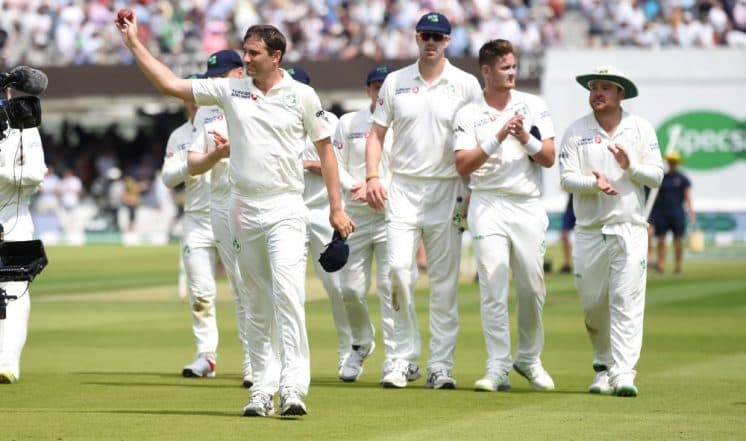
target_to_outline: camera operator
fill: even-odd
[[[29,210],[30,199],[37,192],[47,170],[40,135],[37,128],[15,129],[6,124],[5,129],[0,135],[0,223],[3,227],[5,240],[11,241],[32,240],[34,227]],[[16,296],[17,300],[11,300],[7,306],[7,317],[0,321],[0,383],[10,384],[16,382],[20,375],[20,357],[26,339],[30,305],[28,282],[8,282],[0,284],[8,296]],[[11,98],[11,89],[7,88],[3,91],[7,100]],[[7,115],[0,110],[0,119],[5,120]]]

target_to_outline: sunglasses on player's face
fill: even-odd
[[[426,32],[422,32],[419,35],[422,41],[427,41],[431,40],[435,42],[440,42],[444,40],[445,38],[445,34]]]

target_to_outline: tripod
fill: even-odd
[[[6,319],[6,308],[10,301],[18,299],[16,296],[7,295],[6,290],[0,287],[0,320]]]

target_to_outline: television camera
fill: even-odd
[[[11,88],[27,94],[26,96],[15,97],[7,100],[0,98],[0,134],[8,128],[21,129],[37,127],[41,124],[41,104],[37,96],[45,90],[48,84],[48,77],[41,71],[25,66],[19,66],[6,73],[0,73],[0,90]]]
[[[0,142],[8,127],[15,129],[24,129],[38,127],[41,123],[41,107],[39,98],[35,96],[45,91],[48,83],[47,75],[38,70],[24,66],[19,66],[6,73],[0,73],[0,97],[5,97],[5,89],[12,88],[28,95],[6,99],[0,98]],[[0,282],[23,281],[31,282],[42,270],[48,262],[41,240],[19,241],[4,241],[4,230],[0,224]],[[6,308],[9,302],[17,299],[17,296],[8,295],[5,289],[0,288],[0,320],[6,319]]]

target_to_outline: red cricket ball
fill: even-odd
[[[117,17],[117,21],[119,24],[124,25],[125,23],[125,19],[131,21],[133,21],[134,17],[134,14],[132,10],[128,8],[123,8],[118,11]]]

